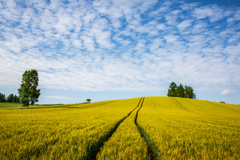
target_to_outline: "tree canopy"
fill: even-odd
[[[195,93],[193,91],[195,90],[193,88],[189,86],[185,86],[185,97],[187,98],[191,98],[195,99],[196,97]]]
[[[0,102],[5,102],[6,98],[5,100],[5,94],[0,93]]]
[[[184,88],[183,86],[180,82],[180,84],[178,87],[175,82],[172,82],[169,87],[168,91],[167,96],[172,97],[179,97],[188,98],[195,99],[196,97],[195,93],[193,91],[195,90],[191,87],[186,85],[185,86]]]
[[[25,71],[23,75],[22,76],[22,85],[21,83],[19,90],[18,88],[18,92],[20,96],[20,102],[21,102],[23,106],[28,108],[29,104],[34,105],[36,101],[37,102],[40,95],[40,89],[37,89],[39,78],[38,79],[38,74],[37,70],[31,69],[33,70],[29,70]]]
[[[175,82],[172,82],[169,87],[167,96],[172,97],[176,96],[176,92],[177,86]]]
[[[89,98],[85,100],[89,103],[91,102],[91,99],[90,100]]]
[[[177,87],[176,92],[176,97],[186,97],[185,90],[182,84],[181,84]]]

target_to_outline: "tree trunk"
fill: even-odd
[[[28,105],[26,106],[27,108],[25,109],[28,109]]]

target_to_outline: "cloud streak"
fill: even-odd
[[[228,90],[223,90],[221,93],[222,97],[223,96],[231,95],[232,93],[232,91]]]

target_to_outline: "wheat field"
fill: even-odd
[[[240,106],[200,100],[182,98],[164,97],[146,97],[144,98],[138,98],[119,100],[106,101],[87,104],[82,104],[67,106],[63,106],[56,108],[21,109],[11,110],[0,110],[0,159],[105,159],[240,159]]]

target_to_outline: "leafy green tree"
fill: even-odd
[[[172,97],[176,97],[176,92],[177,86],[175,82],[172,82],[169,87],[167,96]]]
[[[176,92],[176,96],[179,97],[185,97],[185,90],[182,84],[180,83],[181,84],[177,87]]]
[[[20,103],[20,99],[16,94],[14,97],[14,102],[19,103]]]
[[[0,93],[0,102],[5,102],[5,94]]]
[[[86,100],[89,104],[91,101],[91,99],[86,99]]]
[[[167,96],[172,97],[180,97],[187,98],[191,98],[195,99],[196,97],[195,93],[193,92],[194,90],[192,87],[188,86],[183,87],[183,86],[181,83],[178,87],[175,82],[172,82],[169,87]]]
[[[14,96],[15,95],[11,94],[7,97],[7,102],[14,102]]]
[[[195,93],[193,91],[195,90],[193,88],[189,86],[185,86],[185,97],[188,98],[195,99],[196,97]]]
[[[22,83],[19,88],[18,91],[20,97],[20,101],[25,108],[26,106],[28,110],[28,108],[29,104],[34,105],[35,102],[38,102],[38,99],[40,95],[40,89],[37,89],[39,78],[38,79],[38,74],[37,70],[31,69],[33,70],[29,70],[25,71],[23,75],[22,76]]]

